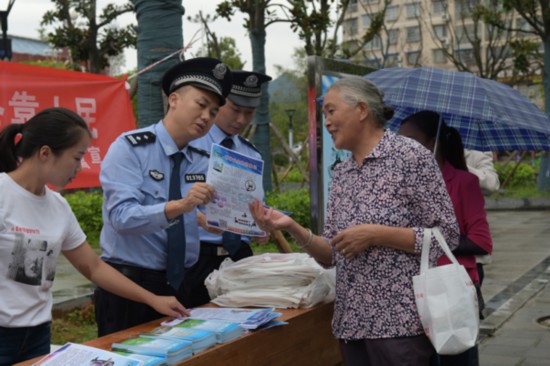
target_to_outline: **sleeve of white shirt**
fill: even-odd
[[[499,189],[500,185],[498,174],[494,167],[492,154],[489,150],[485,152],[472,150],[465,150],[465,155],[467,166],[469,171],[477,176],[481,187],[485,194],[489,194],[495,192]]]

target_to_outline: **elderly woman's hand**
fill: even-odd
[[[256,223],[261,230],[269,233],[274,230],[285,230],[291,225],[293,221],[290,217],[279,211],[272,208],[266,208],[261,201],[257,200],[253,202],[249,203],[249,208],[252,215]]]
[[[371,246],[375,245],[375,239],[377,236],[377,232],[382,225],[365,224],[350,227],[343,230],[331,239],[331,243],[336,251],[340,252],[346,259],[351,259],[360,253],[365,251]]]

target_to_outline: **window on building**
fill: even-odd
[[[380,36],[376,35],[372,40],[365,44],[364,49],[367,50],[380,49],[381,47],[381,40]]]
[[[510,47],[507,45],[502,45],[504,46],[499,46],[487,47],[486,50],[486,58],[489,59],[502,59],[502,58],[506,59],[511,57],[512,56]]]
[[[399,6],[397,5],[391,5],[386,8],[385,20],[388,21],[395,21],[398,19],[399,15]]]
[[[436,64],[443,64],[447,62],[444,51],[441,49],[434,49],[433,52],[433,62]]]
[[[350,12],[354,12],[357,11],[357,5],[358,1],[356,0],[350,0],[348,5],[348,9]]]
[[[420,35],[420,28],[419,26],[415,26],[413,27],[407,27],[406,30],[407,33],[406,38],[407,42],[419,42],[421,38]]]
[[[481,0],[457,0],[459,1],[455,1],[455,13],[457,16],[457,18],[469,18],[471,14],[471,13],[475,8],[478,4],[479,6],[481,2]]]
[[[446,13],[447,7],[447,1],[441,1],[435,0],[433,1],[432,2],[432,10],[434,14],[437,14]]]
[[[469,48],[467,49],[460,49],[455,51],[455,55],[459,61],[466,65],[475,65],[475,61],[473,51],[473,49]]]
[[[400,58],[400,56],[396,53],[391,53],[393,54],[388,54],[386,55],[385,66],[388,67],[395,67],[399,66]]]
[[[459,44],[466,44],[471,43],[470,40],[481,39],[481,35],[479,31],[479,27],[477,30],[477,36],[475,33],[475,28],[473,24],[468,24],[464,25],[462,24],[458,24],[455,29],[456,41]]]
[[[407,52],[406,56],[408,65],[415,65],[419,64],[420,58],[420,51],[410,51],[412,52]]]
[[[497,27],[492,26],[488,24],[485,24],[485,40],[489,41],[490,39],[494,40],[498,39],[503,40],[507,38],[510,31],[506,30],[502,30]]]
[[[366,66],[374,69],[377,69],[381,67],[381,64],[380,59],[379,59],[375,57],[368,57],[364,59],[364,64],[365,62]]]
[[[516,28],[521,30],[525,32],[517,31],[517,36],[520,37],[524,37],[529,35],[529,33],[524,33],[533,31],[533,27],[523,18],[517,18],[516,21]]]
[[[399,36],[399,29],[390,29],[388,33],[388,41],[389,45],[396,45],[398,44]]]
[[[356,18],[351,18],[344,21],[344,33],[350,36],[356,35],[358,32],[358,19]]]
[[[380,2],[380,0],[362,0],[364,4],[368,5],[373,4],[379,4]]]
[[[405,4],[406,10],[406,17],[409,18],[414,18],[419,17],[421,13],[420,10],[420,3],[416,2],[412,3]]]
[[[434,33],[436,37],[436,38],[441,39],[447,36],[447,25],[445,24],[441,25],[434,25],[433,28]]]
[[[362,17],[362,25],[364,29],[366,29],[370,27],[372,22],[372,16],[369,14],[363,14]]]

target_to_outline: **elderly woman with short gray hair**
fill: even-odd
[[[353,157],[336,165],[330,189],[325,225],[322,236],[315,235],[281,212],[266,208],[258,201],[249,206],[259,227],[267,231],[277,229],[288,231],[302,248],[324,266],[336,266],[336,295],[332,325],[333,333],[338,340],[345,365],[429,365],[430,358],[435,352],[422,327],[416,308],[411,277],[419,274],[421,250],[425,228],[439,227],[451,249],[457,246],[459,234],[453,208],[438,166],[429,151],[411,139],[399,136],[384,128],[387,120],[393,116],[393,109],[383,103],[383,95],[373,83],[361,77],[346,77],[335,82],[324,96],[322,109],[325,116],[325,126],[332,137],[336,148],[350,151]],[[433,265],[443,253],[434,242],[429,255]]]

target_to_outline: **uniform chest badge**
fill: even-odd
[[[185,174],[184,178],[186,183],[202,182],[206,182],[206,178],[205,174]]]
[[[155,181],[160,181],[164,179],[164,174],[156,170],[151,170],[150,169],[149,174]]]

